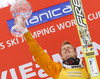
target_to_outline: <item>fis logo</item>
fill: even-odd
[[[70,1],[69,1],[62,3],[51,7],[40,10],[32,13],[31,17],[26,21],[26,26],[27,28],[35,26],[49,21],[62,17],[72,14],[73,14],[71,6]],[[10,20],[8,20],[7,23],[10,30],[11,30],[11,28],[14,24],[14,19]]]

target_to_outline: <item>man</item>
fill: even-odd
[[[55,79],[89,79],[89,76],[86,69],[83,65],[81,60],[77,58],[77,54],[74,46],[72,45],[67,41],[63,42],[63,44],[62,44],[60,53],[62,60],[63,58],[63,63],[61,64],[62,63],[57,63],[51,60],[48,54],[43,51],[45,50],[43,50],[32,36],[32,35],[27,29],[25,26],[25,25],[22,21],[22,25],[25,29],[25,33],[24,36],[26,40],[26,41],[28,44],[30,48],[31,53],[34,57],[38,65],[40,65],[41,68],[50,76]]]

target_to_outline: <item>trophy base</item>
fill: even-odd
[[[24,27],[23,27],[19,25],[16,25],[12,27],[11,30],[11,34],[16,37],[22,37],[24,34]]]

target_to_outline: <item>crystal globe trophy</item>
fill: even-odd
[[[22,25],[21,27],[23,19],[26,20],[30,18],[28,17],[30,17],[32,13],[32,9],[30,3],[25,0],[17,0],[10,8],[10,12],[11,12],[14,18],[15,19],[16,19],[15,25],[13,26],[12,26],[11,30],[11,34],[16,37],[20,37],[23,36],[24,32],[24,28],[25,29]]]

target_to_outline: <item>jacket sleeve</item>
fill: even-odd
[[[24,34],[24,36],[26,40],[26,41],[28,44],[30,48],[31,54],[34,56],[35,60],[37,63],[47,74],[55,79],[56,78],[57,79],[59,75],[60,71],[62,67],[63,66],[59,63],[55,63],[57,62],[52,61],[48,54],[44,52],[44,51],[39,45],[34,38],[33,38],[31,33],[29,32],[28,32]]]

